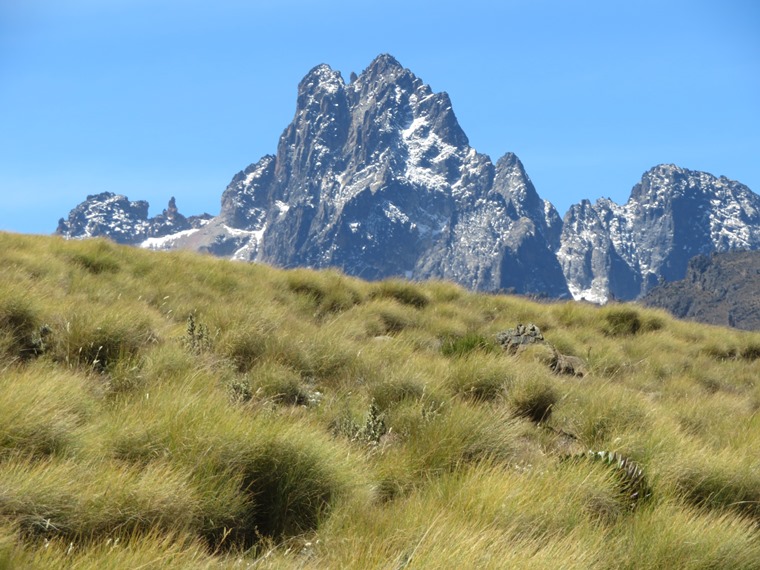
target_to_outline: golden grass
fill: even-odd
[[[432,568],[760,568],[760,335],[684,322],[632,304],[600,308],[578,303],[537,303],[516,297],[473,294],[449,283],[363,282],[335,271],[281,270],[182,253],[156,254],[96,240],[77,242],[0,233],[0,564],[0,568]],[[582,358],[589,373],[582,378],[552,374],[540,349],[508,357],[495,342],[496,332],[533,321],[560,352]],[[622,469],[589,458],[588,450],[617,452],[643,469],[650,493],[632,500]]]

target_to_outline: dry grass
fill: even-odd
[[[448,283],[364,282],[334,272],[284,271],[181,253],[161,254],[120,247],[104,241],[64,242],[58,239],[0,234],[0,563],[0,568],[323,568],[327,567],[392,568],[469,567],[496,568],[760,568],[760,413],[760,335],[675,321],[663,313],[625,304],[600,308],[574,303],[539,304],[515,297],[473,294]],[[560,351],[583,359],[589,372],[583,379],[552,374],[540,349],[508,357],[494,343],[496,332],[533,321]],[[643,468],[651,493],[646,500],[632,501],[620,468],[589,459],[588,450],[616,452]]]

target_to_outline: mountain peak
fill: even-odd
[[[332,69],[328,64],[321,64],[311,69],[302,80],[299,85],[299,95],[307,93],[314,93],[321,90],[332,93],[345,86],[341,73]]]
[[[380,73],[396,70],[404,70],[405,68],[390,54],[385,53],[379,55],[371,62],[366,71],[374,71]]]
[[[411,83],[418,81],[415,75],[409,70],[405,68],[392,56],[388,54],[381,54],[374,59],[370,64],[358,77],[357,81],[351,83],[357,89],[377,88],[382,85],[397,83],[401,78],[404,83]]]
[[[520,172],[524,174],[525,170],[523,165],[517,156],[517,155],[511,152],[507,152],[498,160],[496,165],[497,169],[516,169]]]
[[[436,92],[389,54],[380,54],[347,85],[339,73],[324,63],[311,69],[298,85],[298,101],[294,118],[281,135],[275,156],[266,156],[236,175],[223,193],[220,214],[211,220],[180,216],[173,198],[163,214],[148,218],[147,204],[106,193],[91,197],[60,223],[58,233],[68,237],[107,236],[114,240],[162,249],[188,248],[225,257],[284,266],[334,267],[369,280],[401,275],[411,279],[448,279],[477,290],[510,290],[560,298],[570,294],[604,303],[608,298],[634,299],[662,278],[670,280],[682,277],[690,256],[733,249],[760,249],[760,198],[740,183],[663,163],[644,173],[624,206],[602,198],[594,204],[587,200],[570,208],[563,224],[555,208],[539,195],[519,158],[509,151],[496,162],[470,147],[446,92]]]

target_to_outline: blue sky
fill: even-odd
[[[644,171],[663,162],[734,178],[760,193],[760,3],[753,0],[630,1],[626,2],[551,0],[387,1],[299,0],[257,1],[215,0],[0,0],[0,230],[40,233],[54,232],[58,220],[89,194],[111,191],[150,201],[152,214],[159,213],[173,195],[182,214],[218,213],[221,194],[235,173],[276,149],[278,138],[294,114],[298,81],[314,66],[325,62],[348,78],[351,71],[360,72],[379,53],[390,53],[436,91],[448,91],[455,112],[472,146],[496,159],[510,150],[520,156],[540,195],[554,203],[562,215],[573,202],[606,196],[623,203]]]

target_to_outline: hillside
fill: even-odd
[[[0,568],[664,568],[760,568],[760,334],[677,321],[661,311],[620,304],[538,303],[518,297],[476,294],[446,282],[362,281],[332,271],[284,270],[181,252],[153,252],[97,241],[0,234]],[[507,352],[500,345],[519,338],[498,333],[533,323],[546,340]]]
[[[760,252],[734,252],[695,257],[689,264],[685,279],[660,285],[644,297],[641,302],[646,305],[665,309],[677,317],[696,321],[748,330],[760,330]]]

